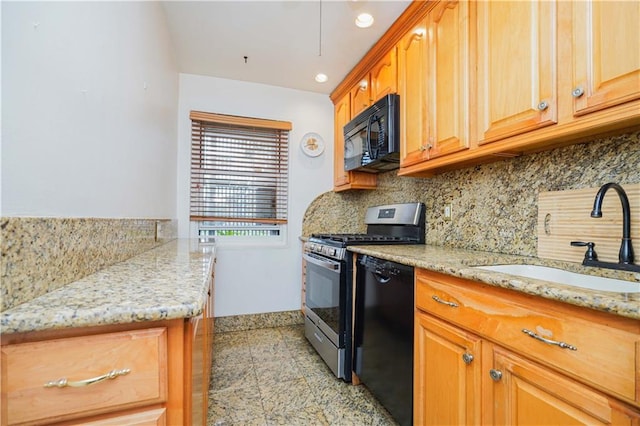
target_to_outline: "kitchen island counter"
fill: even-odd
[[[473,266],[508,264],[527,264],[553,267],[579,273],[621,279],[640,283],[640,274],[597,268],[588,268],[576,263],[505,254],[459,249],[429,245],[378,245],[374,246],[349,246],[347,250],[441,273],[545,298],[635,319],[640,319],[640,293],[618,293],[592,290],[569,286],[543,280],[533,279],[473,268]]]
[[[171,241],[163,245],[106,268],[60,288],[14,307],[1,313],[0,324],[2,333],[7,334],[70,328],[132,323],[194,317],[201,314],[205,305],[215,258],[215,247],[211,242],[201,243],[197,240],[180,239]]]

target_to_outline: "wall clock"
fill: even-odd
[[[321,136],[316,133],[309,132],[302,137],[300,145],[302,150],[307,156],[312,157],[316,157],[320,155],[324,152],[325,146],[324,141]]]

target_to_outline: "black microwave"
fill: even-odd
[[[399,168],[399,94],[389,94],[382,98],[374,104],[359,114],[344,127],[344,167],[346,171],[355,170],[376,173]]]

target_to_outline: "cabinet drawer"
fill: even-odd
[[[559,303],[550,302],[540,298],[517,294],[478,283],[418,270],[416,274],[416,304],[418,308],[479,334],[484,337],[602,390],[629,401],[640,402],[637,392],[640,383],[636,362],[640,357],[640,326],[621,328],[576,315],[573,309],[563,310]],[[572,347],[562,347],[551,342],[563,342]],[[549,339],[548,343],[538,338]]]
[[[116,425],[121,426],[162,426],[166,425],[166,408],[155,408],[130,413],[104,416],[97,419],[84,420],[80,421],[74,421],[60,425],[61,426],[74,426],[78,425],[89,426],[112,426]]]
[[[2,348],[3,377],[2,383],[5,394],[7,419],[9,424],[36,422],[46,419],[61,420],[112,411],[116,408],[132,407],[165,401],[167,391],[167,328],[146,329],[11,345]],[[45,384],[65,379],[71,384],[103,376],[115,370],[129,370],[124,374],[78,387],[46,387]]]

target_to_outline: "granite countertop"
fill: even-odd
[[[175,240],[119,263],[115,264],[67,285],[0,313],[1,332],[5,334],[67,328],[186,318],[200,315],[207,300],[208,280],[211,276],[215,255],[215,247],[211,242],[201,243],[197,240]]]
[[[636,273],[584,267],[580,264],[521,256],[459,249],[428,245],[380,245],[376,246],[349,246],[348,250],[404,264],[492,285],[571,304],[640,320],[640,293],[621,293],[598,291],[558,284],[548,281],[533,279],[473,268],[472,266],[504,264],[532,264],[559,268],[573,272],[621,279],[640,283],[640,273]]]

